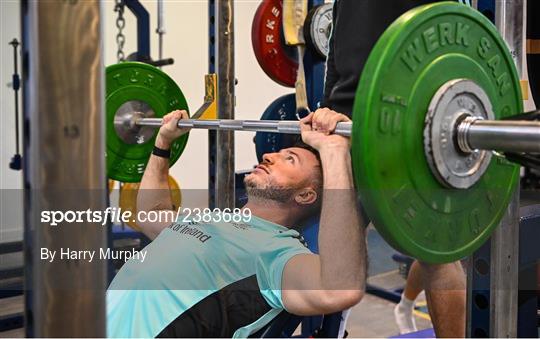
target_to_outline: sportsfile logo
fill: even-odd
[[[121,208],[109,207],[105,210],[97,210],[93,211],[89,209],[82,211],[66,210],[68,211],[52,210],[41,211],[41,223],[47,223],[51,226],[56,226],[62,223],[97,223],[105,226],[110,219],[113,222],[124,223],[128,222],[132,216],[132,211],[122,211]]]
[[[109,207],[104,210],[93,210],[88,209],[83,211],[65,210],[67,211],[53,210],[41,211],[41,222],[54,226],[64,223],[95,223],[104,226],[109,222],[116,224],[125,224],[134,219],[134,221],[144,223],[148,222],[152,223],[157,222],[173,222],[177,220],[181,214],[180,208],[176,211],[170,210],[148,211],[138,211],[135,215],[132,211],[114,207]]]

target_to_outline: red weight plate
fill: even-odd
[[[265,73],[272,79],[283,86],[294,87],[296,79],[298,64],[296,58],[296,53],[294,47],[286,46],[282,31],[282,0],[263,0],[259,6],[255,14],[252,26],[252,42],[255,55],[258,62]]]

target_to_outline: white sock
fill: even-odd
[[[410,308],[411,312],[414,308],[414,305],[415,301],[413,300],[408,299],[403,293],[401,296],[401,299],[398,305],[404,310],[409,310]]]
[[[413,312],[414,308],[414,300],[409,300],[402,294],[400,303],[395,306],[394,311],[395,320],[399,328],[400,334],[405,334],[418,331],[417,330]]]

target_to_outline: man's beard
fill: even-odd
[[[257,182],[254,180],[249,180],[247,177],[244,181],[248,198],[248,200],[253,198],[259,200],[269,200],[274,201],[280,203],[287,203],[291,201],[294,197],[297,187],[284,187],[277,185],[272,182],[268,183],[263,187],[263,185],[257,185]]]

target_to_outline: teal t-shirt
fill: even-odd
[[[305,246],[298,232],[256,217],[247,222],[214,222],[210,223],[185,221],[182,215],[177,222],[165,229],[147,246],[141,251],[146,251],[145,260],[132,259],[125,264],[113,280],[107,292],[107,336],[112,337],[154,337],[173,326],[194,326],[181,316],[200,314],[204,322],[205,312],[198,310],[206,304],[212,304],[209,300],[217,295],[233,295],[230,291],[224,294],[223,290],[245,289],[245,282],[252,281],[268,308],[250,323],[230,331],[234,337],[246,337],[263,327],[284,309],[281,293],[282,272],[287,261],[296,254],[311,253]],[[232,303],[237,303],[239,298],[235,295]],[[181,335],[177,332],[168,332],[176,336]],[[236,284],[243,287],[230,287]],[[228,300],[233,298],[223,297]]]

